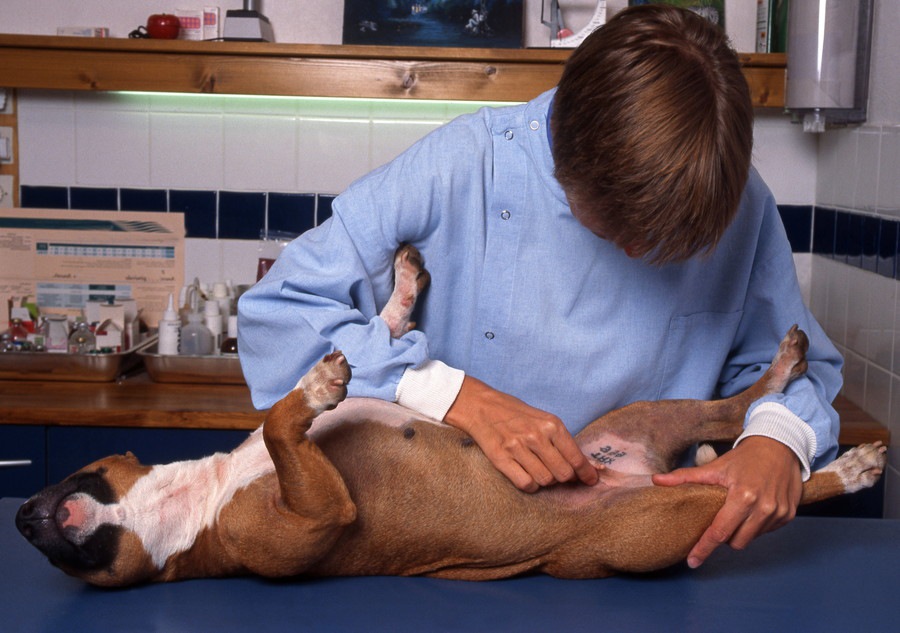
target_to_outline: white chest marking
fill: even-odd
[[[274,466],[263,442],[262,434],[259,429],[246,442],[229,454],[217,454],[195,461],[187,461],[155,466],[149,473],[136,482],[132,488],[118,503],[108,507],[103,513],[108,522],[120,525],[132,531],[138,536],[157,567],[162,568],[168,558],[191,547],[202,530],[209,528],[215,523],[221,510],[233,497],[236,492],[261,476],[274,471]]]

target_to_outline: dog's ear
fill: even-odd
[[[139,464],[140,462],[138,458],[131,451],[127,451],[124,456],[127,460],[132,461]]]

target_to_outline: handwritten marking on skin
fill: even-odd
[[[627,452],[625,451],[616,449],[608,445],[599,447],[598,449],[590,454],[591,457],[598,462],[605,465],[610,465],[620,458],[627,456]]]

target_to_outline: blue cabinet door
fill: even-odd
[[[114,454],[123,454],[130,451],[143,463],[149,465],[204,457],[215,452],[229,452],[250,435],[248,431],[178,429],[160,429],[105,427],[50,427],[47,432],[48,482],[55,483],[96,460]]]
[[[46,428],[42,426],[22,425],[0,425],[0,497],[29,497],[43,488],[46,484]]]

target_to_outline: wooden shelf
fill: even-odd
[[[525,101],[556,85],[570,51],[559,49],[490,49],[318,45],[245,42],[202,42],[165,40],[103,39],[0,34],[0,87],[67,90],[128,91],[262,95],[506,101]],[[785,55],[776,54],[740,54],[741,60],[756,107],[784,107]]]

